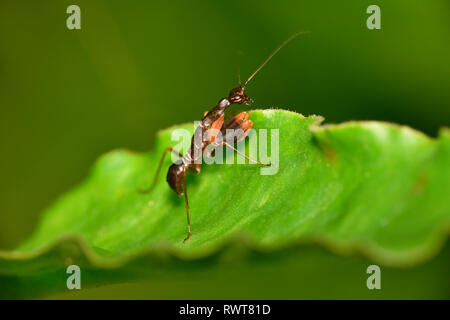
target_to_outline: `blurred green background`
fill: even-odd
[[[155,1],[133,0],[21,1],[3,0],[0,4],[0,86],[1,124],[0,249],[10,249],[17,245],[32,232],[41,211],[61,193],[83,180],[95,159],[108,150],[123,147],[140,151],[151,149],[157,131],[174,124],[197,120],[236,84],[239,63],[243,79],[247,77],[275,47],[296,31],[309,30],[311,34],[299,37],[280,52],[249,86],[248,93],[255,101],[254,108],[280,107],[306,114],[321,114],[329,122],[366,119],[390,121],[409,125],[435,137],[439,127],[450,124],[450,4],[448,0],[346,1],[234,1]],[[75,3],[81,7],[82,30],[66,29],[66,7]],[[366,9],[371,3],[381,6],[381,30],[368,30]]]

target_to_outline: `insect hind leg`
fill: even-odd
[[[157,182],[158,177],[165,159],[167,152],[172,152],[172,153],[180,158],[182,158],[182,155],[176,150],[171,147],[167,147],[164,151],[159,163],[153,179],[152,183],[149,188],[141,190],[138,190],[142,193],[147,193],[151,191],[152,191]]]
[[[184,178],[182,183],[183,185],[183,191],[185,200],[185,204],[187,221],[188,233],[186,237],[183,241],[183,243],[184,243],[190,239],[191,235],[191,227],[189,213],[189,205],[188,201],[187,190],[186,179]]]

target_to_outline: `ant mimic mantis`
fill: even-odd
[[[183,242],[187,241],[191,235],[191,230],[186,181],[186,174],[189,170],[195,174],[199,174],[201,170],[201,160],[202,154],[206,147],[210,146],[217,147],[225,146],[233,150],[250,161],[262,166],[269,166],[272,164],[264,164],[252,159],[234,148],[234,146],[228,143],[229,140],[227,135],[231,130],[239,130],[239,133],[233,138],[240,142],[249,134],[250,130],[253,126],[253,122],[250,120],[247,112],[241,112],[224,123],[225,115],[225,111],[231,104],[240,104],[251,105],[253,101],[246,95],[245,91],[247,85],[252,79],[269,61],[277,52],[298,35],[308,33],[306,32],[298,32],[287,39],[267,57],[265,61],[258,67],[242,85],[239,78],[239,85],[231,90],[227,98],[222,98],[215,107],[205,113],[199,126],[195,129],[190,148],[184,156],[170,146],[165,149],[156,171],[153,181],[150,188],[141,191],[145,193],[151,191],[155,185],[167,152],[171,152],[177,156],[179,160],[171,165],[168,171],[166,180],[171,188],[176,194],[185,198],[185,203],[187,219],[188,233]]]

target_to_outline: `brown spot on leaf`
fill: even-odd
[[[420,195],[423,191],[425,187],[428,180],[428,174],[424,172],[424,173],[421,174],[418,179],[414,185],[412,189],[412,193],[415,197],[416,196]]]
[[[320,140],[315,137],[314,136],[314,140],[317,145],[323,154],[326,161],[332,164],[336,163],[338,159],[338,155],[337,153],[328,141],[324,140],[325,139]]]

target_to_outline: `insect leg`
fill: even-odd
[[[211,126],[206,132],[205,140],[204,155],[209,158],[210,157],[214,154],[215,150],[213,148],[212,150],[207,146],[214,145],[214,142],[220,133],[221,135],[224,121],[224,115],[222,115],[216,120],[211,124]],[[220,141],[217,145],[221,145]]]
[[[235,151],[237,153],[242,156],[246,159],[250,161],[255,163],[256,164],[263,166],[271,166],[271,164],[265,164],[257,161],[251,158],[245,154],[241,152],[235,148],[231,145],[226,142],[224,142],[224,145]]]
[[[156,184],[160,171],[166,155],[169,151],[171,152],[180,158],[182,158],[182,155],[177,151],[171,147],[166,147],[163,153],[163,155],[159,163],[156,171],[154,177],[153,181],[149,188],[142,190],[139,191],[142,193],[147,193],[151,191]]]
[[[253,126],[253,122],[250,120],[248,120],[248,114],[244,113],[239,114],[235,117],[229,121],[229,125],[226,129],[233,128],[233,130],[236,126],[240,129],[243,130],[242,134],[237,137],[236,137],[238,142],[244,140],[246,136],[250,133],[250,131]],[[231,149],[248,160],[262,166],[271,166],[271,164],[264,164],[257,161],[251,158],[238,150],[233,146],[227,142],[227,136],[225,136],[225,141],[224,139],[223,144]],[[238,121],[240,120],[244,120],[240,123]]]
[[[182,241],[185,242],[190,239],[191,233],[191,229],[189,213],[189,208],[187,192],[186,179],[187,178],[184,178],[182,183],[184,192],[185,202],[186,212],[188,229],[188,233],[187,237]]]
[[[207,142],[210,143],[214,142],[215,139],[218,134],[222,128],[223,127],[224,119],[224,115],[223,115],[213,122],[207,132],[206,139]]]
[[[223,126],[222,128],[222,132],[223,136],[226,132],[226,129],[236,129],[240,128],[242,123],[247,120],[249,116],[247,112],[241,112],[228,120]]]

